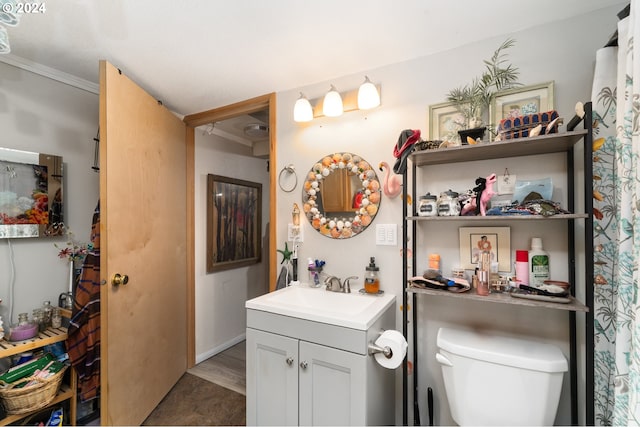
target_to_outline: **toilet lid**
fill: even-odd
[[[512,337],[493,335],[485,332],[446,328],[440,328],[437,337],[437,347],[457,355],[493,363],[525,369],[547,372],[564,372],[568,370],[567,361],[559,347],[544,343]]]

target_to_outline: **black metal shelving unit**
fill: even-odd
[[[593,259],[593,179],[592,156],[593,139],[591,102],[584,104],[584,130],[575,130],[529,138],[516,139],[472,146],[471,145],[441,149],[417,151],[410,155],[411,169],[403,174],[403,194],[406,200],[410,178],[413,201],[417,200],[417,168],[431,165],[524,156],[562,152],[566,153],[568,210],[575,213],[575,181],[574,152],[579,143],[583,146],[584,200],[583,212],[552,217],[421,217],[416,215],[414,202],[412,215],[408,215],[407,203],[403,204],[403,318],[403,333],[412,347],[413,363],[412,402],[409,402],[408,362],[403,366],[403,424],[407,426],[410,405],[414,412],[414,425],[420,425],[420,414],[418,400],[418,347],[416,338],[418,325],[417,301],[418,295],[446,295],[451,297],[510,304],[521,304],[548,309],[566,310],[569,314],[570,342],[570,355],[571,425],[578,425],[578,390],[576,313],[585,313],[585,379],[586,407],[585,420],[587,425],[594,425],[594,370]],[[568,242],[569,276],[570,283],[576,283],[576,220],[584,221],[585,282],[584,286],[585,304],[575,300],[575,286],[572,287],[572,302],[568,304],[544,303],[500,296],[490,298],[477,296],[473,291],[461,294],[445,293],[439,290],[416,289],[408,287],[408,250],[409,226],[411,230],[412,271],[416,272],[418,251],[416,227],[418,222],[456,221],[469,223],[477,220],[506,222],[513,221],[568,221]],[[409,337],[409,309],[412,316],[412,331]],[[410,292],[413,296],[408,306]]]

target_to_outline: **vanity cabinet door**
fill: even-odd
[[[366,425],[366,356],[306,342],[300,340],[299,407],[299,417],[300,425]]]
[[[298,340],[274,334],[247,328],[246,336],[247,356],[246,364],[247,368],[247,403],[247,425],[298,425],[298,374],[299,370],[298,349]]]

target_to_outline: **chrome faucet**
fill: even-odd
[[[338,277],[334,276],[330,276],[325,279],[326,290],[329,291],[336,292],[351,293],[350,285],[349,281],[352,279],[357,279],[357,276],[351,276],[345,279],[343,284]]]
[[[328,276],[324,281],[326,288],[327,291],[338,292],[343,292],[343,286],[339,278],[335,276]]]

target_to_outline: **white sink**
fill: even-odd
[[[251,309],[265,311],[283,315],[362,330],[367,330],[385,309],[395,301],[395,296],[390,294],[372,295],[362,294],[357,291],[350,293],[342,293],[326,291],[324,286],[317,288],[312,288],[305,284],[300,284],[287,287],[253,299],[246,302],[245,307]]]

